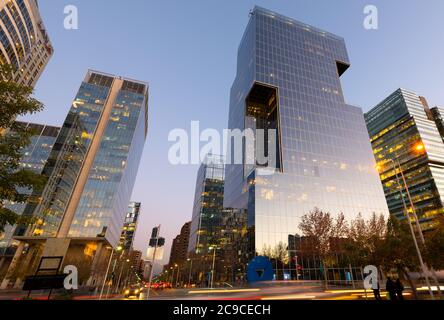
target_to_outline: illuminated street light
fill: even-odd
[[[405,211],[406,216],[417,253],[422,272],[423,272],[430,295],[434,301],[434,296],[430,283],[428,275],[428,271],[423,261],[421,252],[417,242],[416,236],[413,227],[409,211],[405,202],[403,192],[403,188],[399,179],[398,170],[402,178],[403,183],[410,203],[412,211],[418,227],[418,231],[423,239],[422,232],[419,223],[418,219],[416,215],[413,203],[405,177],[400,163],[395,154],[395,161],[392,157],[386,158],[393,163],[393,167],[395,171],[397,182],[400,189],[400,193],[403,204]],[[422,143],[416,145],[415,150],[419,151],[424,149],[424,145]]]
[[[416,152],[417,151],[423,151],[425,148],[424,144],[421,142],[420,142],[416,144],[414,148]]]

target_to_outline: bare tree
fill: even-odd
[[[324,272],[325,281],[327,282],[327,270],[328,259],[331,255],[331,245],[333,240],[345,238],[348,232],[348,226],[344,216],[341,212],[337,217],[333,217],[329,212],[325,212],[316,207],[311,211],[303,216],[302,217],[299,227],[305,237],[309,238],[311,243],[312,253],[320,258]]]

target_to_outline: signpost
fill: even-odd
[[[160,234],[160,230],[161,224],[157,227],[153,228],[152,233],[149,244],[148,254],[147,255],[147,259],[152,261],[151,262],[151,267],[148,286],[147,293],[147,301],[149,298],[153,274],[154,270],[155,262],[156,259],[160,260],[163,257],[157,257],[156,253],[157,253],[158,249],[163,247],[165,243],[165,239],[159,236]],[[151,251],[152,253],[152,258],[150,259]]]
[[[35,273],[33,276],[29,276],[25,278],[24,284],[22,289],[25,291],[28,291],[28,298],[30,297],[31,291],[36,290],[45,290],[49,289],[48,300],[49,300],[53,289],[60,289],[64,287],[64,280],[67,274],[58,274],[63,260],[63,256],[56,256],[54,257],[42,257]],[[46,273],[44,274],[39,274],[40,273]]]

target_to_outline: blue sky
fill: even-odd
[[[101,0],[39,0],[41,12],[56,52],[37,85],[35,94],[46,106],[44,112],[23,118],[30,121],[55,125],[61,125],[88,68],[150,82],[149,133],[133,194],[133,200],[142,202],[142,215],[136,239],[136,247],[145,251],[151,228],[162,223],[162,234],[167,238],[166,251],[170,251],[171,239],[180,231],[182,224],[191,219],[197,166],[171,166],[167,157],[170,144],[167,139],[169,131],[174,128],[189,129],[191,120],[200,120],[200,128],[213,128],[221,130],[227,126],[230,87],[235,75],[237,48],[248,20],[248,12],[256,4],[339,35],[345,38],[352,66],[341,78],[347,103],[360,106],[366,111],[400,86],[415,91],[427,97],[431,105],[444,104],[444,40],[444,1],[440,0],[335,0],[251,1],[247,0],[201,1]],[[364,8],[369,3],[377,6],[379,14],[379,29],[370,31],[363,28]],[[63,8],[70,4],[77,6],[79,14],[79,30],[65,30]]]

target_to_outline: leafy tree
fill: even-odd
[[[444,216],[440,216],[437,220],[439,220],[434,230],[430,231],[425,234],[426,252],[426,257],[428,265],[436,270],[440,270],[444,269]]]
[[[28,192],[24,191],[31,189],[39,190],[44,186],[45,180],[42,176],[20,167],[21,150],[29,144],[33,132],[19,124],[15,119],[18,116],[37,112],[43,109],[43,105],[38,101],[31,97],[33,88],[19,84],[14,81],[14,69],[8,65],[0,65],[0,156],[1,160],[0,171],[0,233],[3,232],[6,225],[13,225],[19,223],[30,223],[29,218],[22,217],[6,207],[9,202],[22,203],[26,202],[29,196]]]

